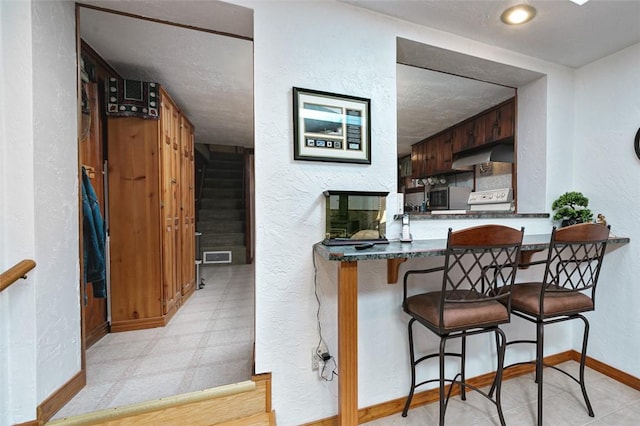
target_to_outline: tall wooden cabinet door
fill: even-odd
[[[159,209],[161,198],[159,147],[160,123],[156,120],[144,120],[136,118],[118,117],[108,119],[109,186],[110,266],[112,331],[122,331],[148,327],[150,323],[162,325],[162,295],[160,283],[162,279],[161,258],[163,220]]]
[[[195,217],[194,194],[194,154],[193,125],[182,115],[180,129],[181,157],[181,166],[180,209],[181,217],[180,215],[181,269],[181,291],[184,296],[194,290],[195,280]]]
[[[178,284],[177,252],[178,236],[176,229],[177,205],[177,198],[178,176],[176,172],[177,165],[176,150],[178,127],[175,117],[177,116],[177,108],[170,98],[163,93],[161,105],[161,126],[162,130],[161,155],[161,187],[162,199],[161,206],[163,221],[162,262],[163,275],[162,280],[164,313],[166,314],[176,307],[180,296],[177,292]]]

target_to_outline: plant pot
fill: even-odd
[[[573,225],[580,223],[583,223],[582,219],[578,218],[573,218],[571,219],[564,219],[561,221],[560,228]]]

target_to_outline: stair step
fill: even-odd
[[[242,199],[242,190],[234,188],[207,188],[205,187],[202,191],[202,199],[211,198],[231,198]]]
[[[243,185],[243,178],[225,178],[211,177],[213,178],[205,177],[204,182],[205,188],[220,188],[218,189],[227,188],[235,188],[242,189]]]
[[[237,168],[215,168],[210,166],[209,165],[205,171],[205,178],[226,178],[224,177],[242,179],[243,175],[243,168],[240,164]]]
[[[235,220],[244,220],[245,216],[245,212],[244,209],[200,209],[198,217],[198,221],[217,220],[224,220],[228,219]]]
[[[216,208],[223,209],[244,209],[243,203],[241,199],[233,198],[225,198],[221,199],[209,198],[204,198],[201,200],[200,209],[212,209]]]
[[[211,151],[210,154],[210,161],[238,161],[242,162],[244,155],[240,153],[227,152],[215,151]]]
[[[228,232],[233,233],[240,232],[244,232],[245,228],[245,222],[242,220],[199,220],[196,225],[197,231],[203,233],[217,233]]]
[[[200,243],[201,247],[218,246],[243,246],[245,243],[245,236],[243,232],[235,233],[209,233],[203,232],[200,238]]]

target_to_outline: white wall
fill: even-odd
[[[640,298],[640,288],[638,284],[637,269],[640,252],[637,242],[640,238],[640,160],[636,157],[633,147],[633,141],[640,124],[640,82],[638,74],[640,67],[640,44],[636,44],[615,54],[583,67],[576,72],[575,131],[575,189],[583,192],[590,200],[589,207],[596,213],[604,214],[613,234],[629,236],[632,243],[608,255],[603,263],[596,303],[596,311],[589,315],[591,326],[589,355],[603,362],[640,378],[640,314],[636,303]],[[579,344],[579,334],[575,332],[575,346]]]
[[[631,224],[637,223],[637,197],[625,196],[638,180],[638,165],[632,157],[633,109],[611,108],[600,114],[607,119],[591,120],[599,104],[590,100],[607,94],[637,109],[638,89],[631,70],[638,69],[638,48],[581,70],[576,88],[571,70],[465,39],[374,14],[335,2],[243,2],[255,11],[256,245],[256,372],[273,371],[273,403],[280,424],[292,425],[337,414],[337,382],[320,382],[310,368],[310,350],[317,342],[312,245],[324,236],[323,189],[386,190],[394,201],[396,182],[396,126],[395,45],[397,36],[541,72],[547,77],[527,87],[518,107],[531,111],[536,119],[527,124],[540,182],[531,193],[536,197],[526,201],[531,209],[547,209],[552,195],[577,187],[589,195],[596,210],[602,210],[614,225],[614,232],[638,238]],[[72,2],[2,2],[0,9],[2,38],[1,117],[1,223],[0,265],[5,269],[24,257],[34,257],[39,264],[26,282],[22,282],[0,295],[0,332],[2,375],[1,425],[33,420],[36,406],[79,370],[78,223],[74,33]],[[361,271],[359,282],[359,402],[362,407],[404,396],[409,386],[406,346],[406,319],[400,310],[400,287],[387,285],[385,262],[371,261]],[[371,166],[293,161],[291,87],[295,86],[370,98],[372,102],[372,161]],[[596,315],[612,314],[611,327],[623,325],[610,338],[602,328],[594,332],[592,356],[638,376],[637,354],[638,321],[630,302],[637,296],[632,269],[638,254],[632,245],[616,250],[607,259],[603,280],[620,286],[626,299],[608,302],[601,294]],[[332,352],[336,355],[336,264],[317,260],[323,331]],[[412,225],[415,238],[441,236],[450,224],[442,220]],[[565,336],[572,331],[560,329],[547,334],[548,354],[571,348]],[[468,376],[481,374],[494,368],[488,355],[471,361]],[[525,225],[530,233],[548,230],[549,221],[507,221],[514,226]],[[531,333],[530,325],[511,324],[507,331],[514,334]],[[601,155],[586,155],[593,146],[600,150],[604,140],[615,147]],[[425,334],[417,343],[424,347],[434,346],[434,339]],[[433,261],[405,262],[401,269],[427,264]],[[633,351],[608,352],[618,342]],[[388,226],[388,234],[401,231],[397,222]],[[607,168],[597,169],[604,157],[610,159]],[[609,72],[627,84],[607,80]],[[630,317],[617,317],[620,311],[632,312]],[[578,98],[574,123],[574,90]],[[479,223],[466,221],[453,225],[467,226]],[[482,339],[471,346],[488,346]],[[609,172],[619,180],[608,180]]]
[[[0,140],[2,169],[0,183],[2,199],[0,206],[2,221],[0,264],[3,271],[25,258],[35,258],[34,211],[33,191],[34,187],[33,142],[32,128],[33,124],[32,52],[31,11],[29,2],[3,2],[0,6],[1,19],[2,67],[2,136]],[[3,379],[0,383],[2,390],[0,424],[6,425],[35,419],[37,402],[36,393],[36,351],[35,302],[37,271],[32,271],[27,281],[20,281],[0,294],[0,320],[2,347],[0,354]]]
[[[395,200],[396,175],[396,40],[398,36],[537,71],[547,75],[546,80],[529,85],[524,107],[536,118],[528,137],[540,175],[533,197],[528,203],[531,211],[548,210],[547,176],[563,174],[571,178],[572,172],[563,161],[555,160],[545,166],[548,153],[544,138],[571,146],[573,91],[572,70],[464,39],[333,2],[242,2],[254,10],[256,200],[256,372],[273,372],[273,405],[281,424],[297,424],[335,415],[337,411],[337,382],[321,382],[311,370],[310,351],[318,341],[312,253],[311,246],[324,237],[324,226],[322,190],[331,189],[390,191],[389,200]],[[372,260],[359,269],[359,406],[363,407],[406,396],[409,384],[406,326],[407,319],[400,309],[401,287],[386,285],[386,262]],[[371,166],[294,161],[292,145],[292,86],[370,98],[372,107],[372,162]],[[336,264],[317,259],[318,289],[322,304],[320,313],[323,332],[332,353],[336,356]],[[443,237],[449,226],[471,226],[477,222],[422,221],[412,223],[413,238]],[[571,348],[571,328],[559,327],[548,334],[548,353],[556,353]],[[488,354],[469,362],[468,375],[473,376],[492,370],[495,363]],[[527,228],[530,233],[549,232],[551,221],[528,221]],[[530,325],[514,324],[511,331],[516,334],[532,332]],[[426,335],[417,340],[422,347],[433,347],[435,339]],[[401,267],[401,271],[433,262],[412,260]],[[388,236],[400,232],[399,223],[390,223],[387,229]],[[547,119],[547,110],[560,111],[558,119]],[[471,345],[485,348],[492,343],[481,339]],[[551,170],[558,162],[563,164],[562,171]],[[531,359],[532,353],[522,353],[514,355]],[[510,222],[519,227],[524,221]],[[534,128],[540,122],[543,129]]]
[[[2,196],[0,266],[5,270],[24,258],[36,259],[37,265],[26,281],[20,281],[0,295],[1,346],[2,394],[0,424],[12,424],[36,419],[36,406],[80,370],[80,326],[78,242],[78,207],[77,174],[75,47],[74,5],[70,2],[39,1],[35,2],[3,2],[0,10],[2,38],[2,136],[0,144],[2,151]]]

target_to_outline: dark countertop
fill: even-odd
[[[411,220],[435,220],[444,219],[448,220],[455,219],[493,219],[500,218],[504,219],[517,218],[550,218],[550,213],[516,213],[508,211],[467,211],[464,213],[436,213],[434,214],[430,212],[409,212]],[[395,215],[393,219],[401,219],[402,215]]]
[[[440,256],[445,255],[446,239],[435,239],[415,240],[410,243],[404,243],[397,241],[392,241],[387,244],[377,244],[373,247],[368,249],[360,250],[355,249],[354,245],[340,246],[326,246],[321,243],[314,244],[314,251],[326,259],[332,261],[343,261],[350,262],[366,260],[376,260],[408,258],[418,258],[436,256]],[[524,235],[522,251],[535,251],[547,249],[550,241],[550,234],[540,234]],[[610,236],[608,245],[622,245],[630,243],[630,239],[626,237]]]

